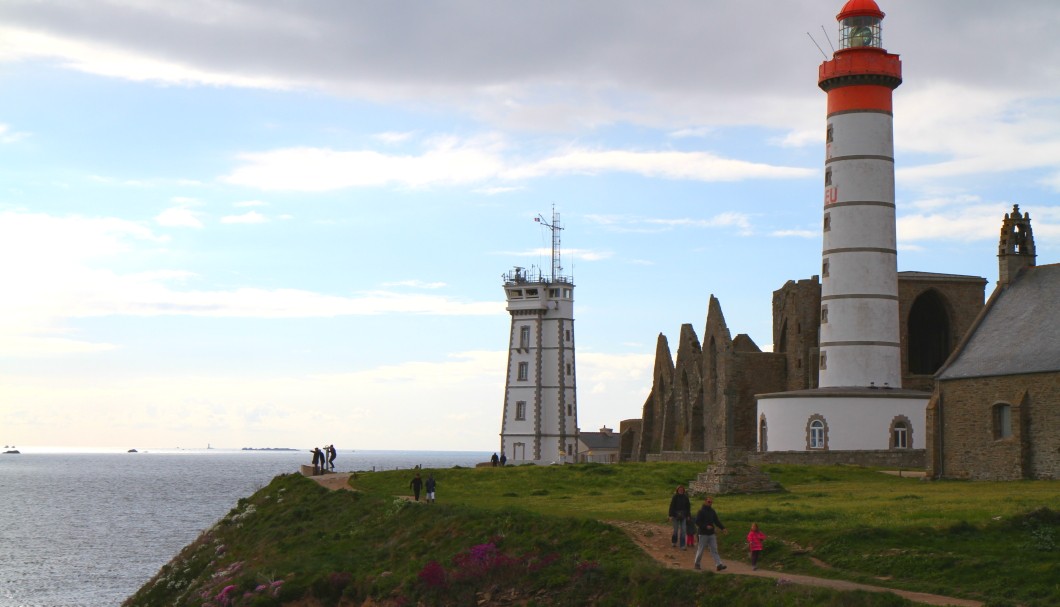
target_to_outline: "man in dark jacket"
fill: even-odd
[[[673,526],[672,543],[672,547],[677,547],[679,541],[682,550],[686,550],[686,535],[685,522],[690,516],[690,502],[685,490],[684,486],[679,485],[676,489],[671,499],[668,513],[668,517]]]
[[[697,514],[695,521],[698,529],[699,541],[695,557],[694,569],[701,569],[701,559],[705,544],[708,545],[716,565],[716,570],[720,572],[727,568],[722,562],[718,553],[716,531],[720,530],[725,534],[727,531],[712,506],[713,501],[711,497],[707,496],[702,507]]]

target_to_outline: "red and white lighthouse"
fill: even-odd
[[[839,50],[819,67],[819,87],[827,93],[827,117],[823,228],[819,387],[897,387],[901,385],[900,338],[897,281],[892,91],[902,83],[900,58],[882,48],[881,25],[884,15],[874,0],[849,0],[839,13]]]
[[[874,0],[848,0],[838,15],[840,48],[819,67],[818,86],[828,94],[824,181],[818,388],[756,395],[759,415],[759,447],[765,451],[767,426],[769,451],[830,451],[923,449],[926,407],[930,393],[901,389],[901,356],[897,274],[896,221],[892,93],[902,82],[900,59],[882,48],[881,25],[884,15]]]

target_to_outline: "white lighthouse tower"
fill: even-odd
[[[819,87],[828,94],[824,193],[819,386],[901,387],[900,336],[898,310],[892,91],[902,83],[899,57],[882,49],[881,24],[884,14],[873,0],[850,0],[837,17],[840,24],[839,50],[819,67]]]
[[[822,242],[818,389],[758,395],[759,428],[769,427],[768,447],[770,451],[923,449],[927,393],[901,389],[900,325],[898,299],[892,93],[902,82],[900,59],[882,48],[882,12],[874,0],[849,0],[839,13],[839,49],[819,67],[818,86],[827,93]]]
[[[552,232],[551,274],[544,274],[539,269],[517,267],[503,276],[507,305],[511,318],[508,364],[501,432],[501,450],[509,462],[544,464],[577,461],[578,436],[573,311],[574,285],[570,277],[562,275],[560,243],[560,219],[554,208],[550,222],[540,215],[535,219]]]

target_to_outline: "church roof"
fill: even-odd
[[[1011,284],[995,291],[964,341],[936,377],[941,380],[986,376],[1011,375],[1041,372],[1060,371],[1060,323],[1056,320],[1060,314],[1060,264],[1026,267]]]
[[[902,271],[898,272],[898,279],[917,280],[944,281],[985,283],[986,279],[980,276],[951,274],[929,272],[917,271]]]

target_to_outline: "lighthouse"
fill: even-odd
[[[839,49],[818,68],[818,85],[827,95],[823,202],[820,321],[817,388],[756,395],[759,415],[759,449],[773,451],[887,451],[924,449],[926,408],[930,393],[902,389],[900,330],[897,271],[896,220],[892,92],[903,82],[900,57],[885,50],[881,41],[884,14],[874,0],[849,0],[838,13]]]
[[[509,336],[508,361],[501,430],[501,450],[509,462],[543,464],[577,462],[578,438],[573,309],[574,284],[571,277],[562,275],[560,237],[561,226],[559,216],[553,208],[551,220],[539,215],[535,220],[552,233],[551,272],[546,273],[534,268],[517,267],[503,275],[503,285],[511,320]]]
[[[819,386],[901,387],[900,336],[898,308],[892,91],[902,83],[900,57],[883,49],[881,25],[884,15],[874,0],[849,0],[837,16],[839,23],[839,50],[819,67],[819,87],[827,93],[827,123],[825,151],[819,376]]]

